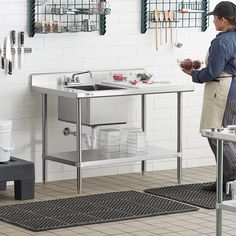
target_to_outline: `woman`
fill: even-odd
[[[209,53],[205,68],[201,70],[192,70],[181,69],[186,73],[192,76],[192,81],[196,83],[205,83],[203,104],[201,120],[200,131],[203,129],[226,127],[228,125],[236,125],[236,5],[229,1],[222,1],[216,5],[213,11],[206,15],[214,15],[214,20],[213,20],[216,30],[221,32],[212,40],[209,50]],[[223,180],[224,184],[223,189],[225,192],[225,183],[229,181],[236,180],[236,143],[228,142],[224,142],[224,162],[223,166],[224,176]],[[216,158],[216,141],[212,139],[208,139],[211,148]],[[204,187],[205,190],[216,191],[216,183]]]

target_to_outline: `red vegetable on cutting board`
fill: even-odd
[[[130,82],[132,85],[136,85],[138,81],[134,79],[135,80],[130,80]]]

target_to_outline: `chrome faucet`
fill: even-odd
[[[91,71],[90,70],[88,71],[80,72],[72,74],[72,82],[76,80],[76,76],[79,75],[89,73],[91,78],[93,78],[92,75]],[[78,77],[77,76],[77,78],[78,78]]]
[[[72,74],[71,79],[70,77],[66,77],[64,81],[64,84],[67,85],[78,85],[80,84],[79,75],[89,73],[91,78],[93,78],[92,75],[91,71],[82,71],[84,72],[80,72]]]

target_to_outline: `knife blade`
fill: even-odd
[[[13,68],[17,69],[18,67],[18,57],[17,53],[18,55],[16,40],[16,32],[17,31],[13,30],[11,32],[11,39],[12,47],[14,48],[13,61]]]
[[[4,60],[5,60],[4,55],[4,43],[2,43],[1,48],[1,68],[4,69],[4,63],[5,65]]]
[[[22,69],[24,58],[24,33],[22,30],[20,33],[20,66]]]
[[[12,72],[12,60],[11,47],[11,43],[10,38],[11,37],[7,36],[6,47],[6,54],[7,66],[8,74],[10,74],[11,76]]]

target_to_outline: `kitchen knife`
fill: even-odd
[[[11,37],[12,47],[14,48],[13,61],[13,68],[17,69],[18,67],[18,53],[16,41],[16,32],[17,31],[13,30],[11,32]]]
[[[22,67],[24,59],[24,33],[22,30],[20,33],[20,67]]]
[[[6,45],[6,58],[7,64],[6,62],[7,66],[8,74],[10,74],[11,76],[12,72],[12,60],[11,47],[11,43],[9,35],[7,38]]]
[[[4,63],[5,65],[4,60],[5,60],[4,57],[4,43],[2,43],[1,48],[1,68],[4,69]]]

